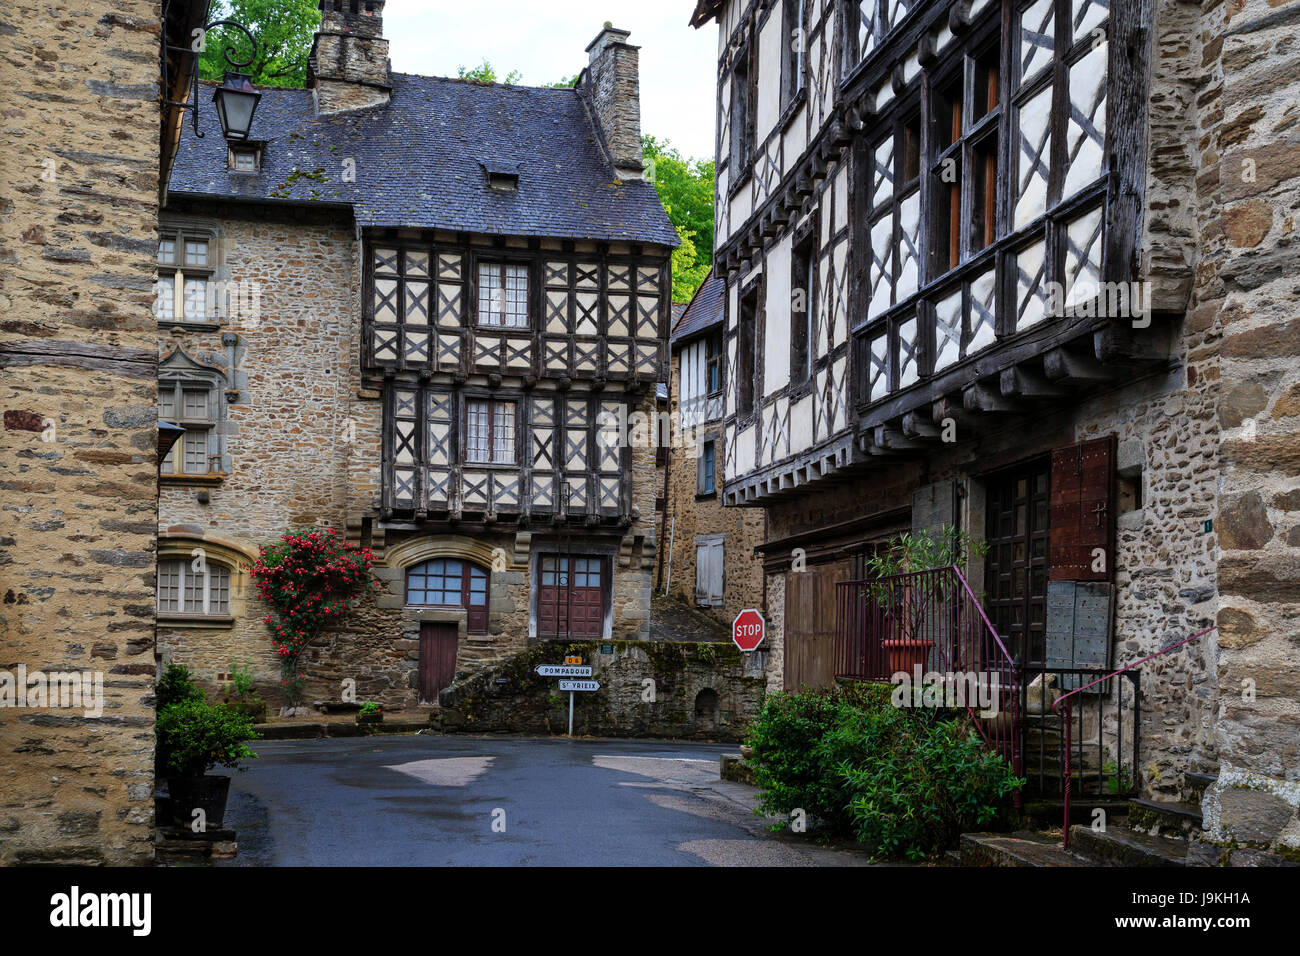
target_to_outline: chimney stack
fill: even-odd
[[[314,38],[308,62],[308,85],[312,90],[317,114],[326,114],[386,104],[392,94],[388,63],[388,41],[382,37],[382,12],[386,0],[319,0],[322,22]]]
[[[580,87],[594,114],[619,179],[644,179],[640,124],[638,47],[627,43],[628,31],[615,28],[608,22],[586,50],[589,54],[589,64]]]

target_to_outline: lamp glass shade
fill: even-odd
[[[261,95],[253,86],[249,77],[244,74],[228,72],[222,85],[216,88],[213,98],[224,138],[231,141],[242,141],[248,138],[251,128],[254,113]]]

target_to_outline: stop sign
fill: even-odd
[[[740,612],[733,622],[733,641],[742,651],[751,652],[755,650],[764,638],[765,624],[763,616],[755,609],[745,609]]]

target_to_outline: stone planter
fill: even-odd
[[[201,809],[204,813],[203,819],[206,830],[214,830],[222,827],[231,777],[224,775],[207,775],[200,777],[168,777],[168,786],[172,819],[177,826],[188,828],[194,824],[194,809]]]
[[[222,705],[230,710],[246,715],[255,723],[265,723],[267,715],[267,703],[262,700],[251,701],[231,700],[222,701]]]
[[[357,724],[378,724],[383,722],[383,713],[381,711],[376,713],[358,713],[356,719]]]

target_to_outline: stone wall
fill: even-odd
[[[1205,6],[1188,42],[1201,48],[1203,88],[1198,104],[1204,134],[1199,141],[1200,201],[1197,212],[1205,242],[1194,292],[1195,313],[1218,341],[1222,474],[1215,518],[1219,549],[1218,668],[1223,704],[1215,730],[1221,759],[1218,782],[1205,793],[1204,809],[1211,838],[1240,846],[1294,850],[1300,847],[1300,651],[1296,622],[1300,609],[1300,332],[1296,209],[1300,206],[1300,75],[1295,37],[1300,26],[1300,3],[1280,0],[1231,0]]]
[[[0,864],[27,862],[148,863],[152,858],[154,570],[156,470],[155,334],[151,309],[157,211],[159,134],[158,75],[160,8],[155,2],[83,3],[15,1],[0,11],[0,116],[0,368],[4,428],[0,439],[0,670],[13,680],[20,665],[32,672],[90,672],[102,678],[103,716],[86,716],[84,708],[0,708]]]
[[[703,430],[696,443],[674,443],[669,449],[666,535],[670,528],[674,537],[670,567],[664,566],[661,578],[670,594],[694,606],[696,578],[696,536],[724,534],[724,606],[706,608],[707,612],[728,625],[742,609],[762,607],[763,574],[761,560],[754,555],[754,548],[764,540],[764,513],[762,509],[724,508],[721,499],[721,465],[723,454],[721,429],[716,426]],[[698,497],[698,441],[717,439],[717,493],[707,497]],[[680,413],[680,354],[674,354],[671,369],[668,407],[672,416]],[[667,540],[659,560],[668,562]]]
[[[567,731],[569,694],[558,691],[558,678],[539,677],[534,671],[539,664],[563,664],[566,657],[575,654],[594,669],[592,678],[601,684],[599,691],[574,693],[574,735],[739,740],[760,705],[765,685],[760,661],[727,644],[616,641],[605,644],[613,653],[601,653],[601,642],[549,643],[532,646],[492,671],[457,683],[441,692],[441,729],[451,732],[562,734]]]

